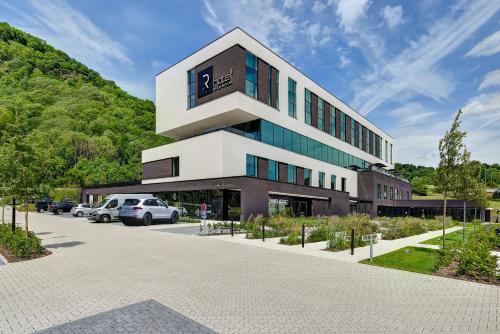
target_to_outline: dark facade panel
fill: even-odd
[[[300,167],[297,167],[296,170],[296,183],[300,185],[303,185],[304,183],[304,168]]]
[[[324,103],[325,117],[325,126],[324,130],[326,133],[330,133],[330,105],[329,103],[325,101]]]
[[[269,70],[269,66],[267,63],[260,59],[258,59],[258,100],[264,103],[268,104],[269,98],[269,87],[268,82]]]
[[[313,93],[311,93],[312,106],[311,110],[312,118],[312,126],[318,128],[318,96]]]
[[[288,165],[284,163],[279,162],[278,164],[278,168],[279,172],[278,178],[280,182],[285,182],[285,184],[288,180]]]
[[[278,93],[279,95],[278,89],[279,71],[271,66],[271,106],[275,108],[279,108]]]
[[[340,112],[337,108],[335,111],[335,115],[336,119],[335,118],[336,126],[336,137],[340,139],[341,137],[341,133],[340,118]]]
[[[346,142],[351,143],[351,118],[346,114],[345,118],[346,120]]]
[[[172,158],[160,160],[144,163],[142,165],[142,178],[147,180],[148,179],[152,179],[166,177],[172,177]]]
[[[245,93],[245,56],[246,52],[240,45],[236,45],[204,62],[195,67],[196,75],[195,89],[196,105],[200,105],[225,95],[238,91]],[[215,79],[228,74],[232,71],[232,84],[226,87],[214,91],[210,94],[198,98],[198,73],[206,69],[211,66],[213,67],[213,77]],[[187,86],[186,88],[186,98],[187,96]]]
[[[377,135],[375,135],[376,139],[375,152],[375,154],[378,158],[380,155],[380,137]]]
[[[355,146],[358,147],[359,147],[359,134],[360,136],[359,131],[359,123],[357,122],[355,122],[354,132]]]
[[[367,151],[368,140],[367,135],[367,130],[363,125],[362,132],[362,148],[366,153]]]
[[[268,159],[258,157],[258,177],[262,179],[267,179],[268,177]]]

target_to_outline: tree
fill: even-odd
[[[456,115],[450,129],[445,134],[443,138],[439,140],[439,151],[440,161],[435,176],[435,183],[438,189],[443,195],[443,220],[442,243],[443,250],[445,247],[445,227],[447,204],[447,199],[449,195],[455,188],[458,172],[458,167],[460,164],[462,152],[464,146],[462,141],[466,134],[467,133],[459,130],[462,111],[460,109]]]
[[[484,209],[487,207],[488,203],[488,199],[486,189],[486,184],[480,180],[476,180],[474,187],[472,196],[472,200],[474,204],[475,209],[474,210],[474,219],[476,219],[477,213],[477,209]]]
[[[465,234],[466,214],[467,202],[471,200],[474,194],[474,190],[476,187],[475,183],[477,182],[477,172],[474,167],[473,163],[470,160],[470,153],[464,145],[464,150],[460,158],[460,163],[458,167],[456,180],[454,192],[457,199],[463,199],[463,242],[465,242]]]
[[[6,156],[4,150],[4,146],[0,144],[0,205],[2,209],[1,218],[1,223],[4,224],[5,222],[5,206],[9,203],[10,195],[9,197],[10,189],[8,188],[7,175],[9,166],[9,162],[6,160]]]

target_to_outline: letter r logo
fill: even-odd
[[[213,91],[213,66],[211,66],[199,72],[197,78],[198,82],[197,86],[198,90],[198,98],[205,96],[212,93]]]

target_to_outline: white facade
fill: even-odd
[[[157,75],[156,80],[156,133],[179,139],[177,142],[143,151],[142,158],[143,163],[179,156],[179,176],[164,178],[144,180],[143,183],[155,183],[246,175],[246,154],[251,154],[256,156],[311,169],[312,173],[312,186],[318,186],[318,172],[325,172],[325,187],[330,188],[330,175],[336,175],[337,180],[336,190],[340,189],[341,177],[347,178],[347,190],[353,198],[357,196],[357,173],[351,170],[224,131],[202,134],[208,130],[226,126],[230,126],[260,118],[301,134],[371,163],[381,163],[393,169],[392,159],[388,151],[386,162],[385,141],[389,148],[394,145],[392,137],[364,118],[352,109],[246,33],[237,28]],[[274,108],[240,92],[235,92],[189,109],[187,103],[187,72],[200,64],[237,44],[246,49],[279,71],[279,109]],[[310,125],[305,123],[304,88],[309,90],[359,123],[382,138],[381,159]],[[288,77],[296,81],[296,118],[288,115]]]

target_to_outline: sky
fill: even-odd
[[[48,42],[117,84],[132,95],[153,100],[155,96],[154,77],[158,72],[182,59],[236,26],[240,27],[273,50],[357,111],[393,136],[395,141],[395,161],[435,167],[439,161],[438,143],[460,108],[464,111],[462,128],[468,132],[465,141],[474,159],[489,163],[500,163],[500,0],[422,0],[418,1],[386,0],[192,0],[150,0],[146,1],[98,0],[75,1],[65,0],[0,0],[0,19]]]

